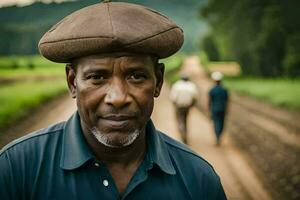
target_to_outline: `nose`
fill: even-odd
[[[107,90],[107,92],[103,102],[116,108],[124,107],[125,106],[129,104],[130,104],[131,100],[129,95],[128,94],[128,89],[126,83],[124,83],[121,81],[117,80],[113,80],[109,86]]]

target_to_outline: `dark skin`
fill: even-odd
[[[84,137],[91,148],[96,158],[106,164],[114,180],[120,194],[123,194],[130,180],[140,164],[144,157],[146,149],[146,136],[145,127],[147,122],[150,118],[153,108],[154,98],[159,96],[163,82],[164,67],[163,64],[158,64],[150,55],[141,55],[125,53],[114,53],[112,54],[93,55],[80,58],[74,61],[75,67],[66,66],[66,72],[68,85],[73,98],[76,98],[78,110],[81,120]],[[101,142],[90,132],[93,127],[100,131],[107,138],[108,144],[114,146],[113,148]],[[140,134],[130,145],[122,146],[122,142],[133,130],[138,130]]]

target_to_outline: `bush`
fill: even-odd
[[[288,38],[286,44],[287,53],[284,59],[284,68],[287,75],[293,77],[299,77],[300,75],[300,44],[300,33],[293,35]]]

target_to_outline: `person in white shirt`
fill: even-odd
[[[176,113],[178,128],[182,138],[183,142],[187,144],[188,143],[187,138],[187,118],[190,108],[196,103],[198,92],[196,85],[192,82],[190,81],[188,76],[186,75],[181,75],[181,79],[174,83],[171,89],[170,94],[170,99],[174,105],[176,110]]]

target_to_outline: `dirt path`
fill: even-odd
[[[229,199],[239,199],[243,200],[250,199],[257,199],[264,200],[271,199],[268,193],[265,191],[260,182],[241,154],[233,147],[227,134],[225,132],[224,142],[221,147],[215,147],[215,140],[210,120],[202,113],[197,109],[195,108],[191,110],[188,123],[190,147],[213,165],[215,169],[220,176],[226,193]],[[162,131],[169,134],[178,140],[180,140],[179,134],[176,128],[174,109],[168,98],[169,89],[167,85],[165,85],[161,96],[157,99],[152,117],[157,128]],[[183,66],[183,72],[192,74],[193,79],[198,79],[197,83],[200,90],[204,91],[199,100],[203,105],[207,100],[205,95],[211,85],[205,78],[203,71],[199,70],[199,63],[196,57],[192,57],[185,61],[185,66],[189,66],[189,68]]]
[[[216,171],[220,176],[226,193],[229,199],[251,199],[245,190],[240,183],[236,176],[233,172],[234,170],[228,164],[228,160],[226,157],[227,152],[225,152],[225,149],[228,145],[218,148],[214,146],[214,136],[211,129],[211,125],[207,118],[200,113],[197,109],[192,109],[190,114],[188,123],[189,135],[188,139],[190,143],[191,148],[199,154],[205,159],[209,161],[214,167]],[[154,112],[152,116],[156,128],[166,133],[176,139],[181,141],[179,133],[176,128],[175,113],[174,109],[172,105],[168,99],[168,88],[164,86],[163,92],[159,98],[156,102]]]
[[[66,94],[50,102],[39,108],[35,111],[29,116],[22,120],[18,123],[6,130],[1,133],[0,144],[0,148],[9,142],[26,134],[31,132],[48,126],[48,125],[63,121],[69,118],[70,115],[75,111],[76,107],[75,102],[69,95],[70,94]]]

